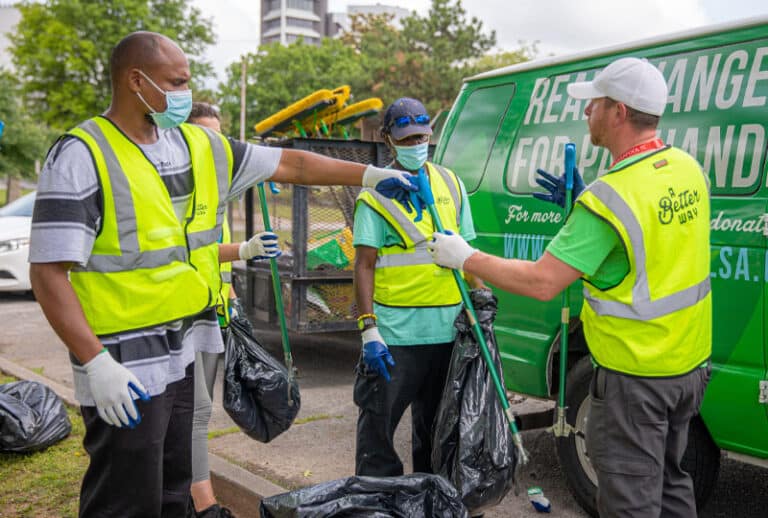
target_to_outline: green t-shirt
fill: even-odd
[[[629,262],[625,248],[617,232],[610,224],[581,205],[577,203],[564,226],[545,249],[556,258],[591,277],[590,282],[600,289],[612,287],[619,283],[629,273]]]
[[[373,309],[377,317],[378,328],[387,345],[398,346],[435,344],[451,342],[455,339],[456,331],[453,324],[461,309],[461,304],[443,307],[409,308],[382,306],[374,302]],[[364,203],[358,203],[355,211],[353,241],[354,246],[369,246],[377,249],[402,243],[400,237],[386,220]],[[469,242],[476,237],[471,212],[463,183],[459,180],[462,205],[460,216],[460,235]]]

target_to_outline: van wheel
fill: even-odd
[[[577,502],[590,516],[598,517],[596,502],[597,476],[590,462],[585,443],[585,434],[589,405],[589,387],[593,369],[589,357],[584,357],[577,362],[569,372],[567,377],[566,410],[566,421],[574,428],[574,432],[567,437],[556,438],[556,446],[560,463],[565,473],[568,487]],[[697,508],[701,509],[713,491],[718,477],[720,461],[720,452],[700,418],[696,417],[691,421],[687,448],[682,461],[683,468],[690,473],[693,479]]]
[[[681,463],[684,470],[688,472],[693,479],[697,509],[701,510],[713,492],[719,475],[721,453],[700,417],[696,416],[691,421],[688,436],[688,444]]]
[[[590,358],[586,356],[579,360],[568,373],[566,384],[566,420],[574,428],[574,432],[565,437],[556,438],[557,451],[560,463],[566,475],[566,481],[570,491],[579,505],[591,516],[598,517],[596,504],[597,476],[589,460],[585,442],[585,433],[589,403],[589,388],[593,370]]]

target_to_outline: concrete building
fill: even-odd
[[[10,42],[7,35],[10,32],[14,31],[15,27],[21,18],[21,12],[9,3],[4,3],[0,2],[0,67],[9,70],[13,70],[12,57],[8,49]]]
[[[302,37],[306,43],[319,45],[323,36],[328,35],[327,24],[328,4],[327,0],[262,0],[261,13],[261,44],[277,42],[287,45]]]
[[[266,44],[276,42],[286,45],[291,44],[302,36],[305,43],[319,45],[323,37],[333,37],[348,29],[350,22],[350,17],[355,14],[379,14],[388,13],[393,15],[393,23],[399,27],[401,19],[410,15],[411,11],[401,7],[378,4],[372,5],[349,5],[346,12],[328,13],[328,0],[261,0],[261,43]]]

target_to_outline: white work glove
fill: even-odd
[[[126,426],[132,429],[141,422],[141,417],[131,395],[131,391],[144,401],[149,400],[146,390],[133,373],[113,359],[109,352],[103,350],[83,366],[86,372],[91,392],[97,408],[98,415],[108,424],[119,427]]]
[[[463,269],[464,262],[478,250],[472,247],[459,235],[451,233],[446,233],[434,232],[432,240],[428,242],[427,249],[436,264],[441,266],[458,270]]]
[[[387,198],[394,199],[402,203],[409,200],[409,191],[418,191],[418,187],[412,180],[412,176],[409,172],[392,169],[384,169],[369,165],[364,172],[362,180],[362,186],[372,188]]]
[[[239,257],[243,260],[253,259],[257,260],[275,258],[281,256],[281,251],[278,245],[278,237],[275,233],[266,231],[255,234],[250,240],[241,243],[239,249]]]

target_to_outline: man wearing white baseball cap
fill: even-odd
[[[608,65],[592,81],[570,84],[567,91],[573,98],[589,100],[586,111],[592,144],[607,148],[615,159],[607,172],[584,189],[579,177],[574,183],[582,186],[572,213],[541,258],[534,262],[494,257],[471,248],[460,236],[435,233],[429,249],[437,264],[462,270],[512,293],[549,301],[578,278],[585,280],[581,321],[595,369],[590,389],[591,403],[585,439],[589,457],[598,477],[597,509],[602,517],[696,517],[696,508],[691,477],[681,467],[690,420],[697,414],[709,379],[712,330],[710,283],[709,207],[708,182],[696,160],[684,152],[664,144],[655,132],[667,102],[667,87],[661,72],[644,59],[622,58]],[[536,196],[563,205],[565,179],[546,174],[539,183],[549,191]]]

